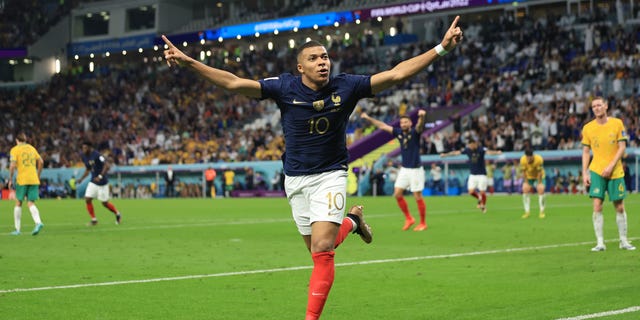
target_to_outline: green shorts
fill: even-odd
[[[35,201],[38,199],[39,191],[39,185],[16,185],[16,199],[20,201],[23,201],[26,195],[28,201]]]
[[[538,180],[536,179],[528,179],[526,180],[528,184],[532,187],[536,187],[538,183]]]
[[[600,175],[592,171],[590,171],[591,184],[589,190],[589,197],[594,198],[604,199],[606,191],[609,195],[610,202],[611,201],[623,200],[626,196],[626,189],[624,179],[623,177],[614,179],[605,179]]]

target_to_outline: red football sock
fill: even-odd
[[[115,214],[117,214],[117,210],[113,204],[109,202],[105,203],[107,204],[104,204],[105,207]]]
[[[419,211],[420,219],[420,224],[426,224],[426,205],[423,198],[417,200],[417,206]]]
[[[353,222],[352,220],[348,218],[344,218],[341,225],[337,236],[335,242],[334,248],[337,248],[346,238],[353,230]]]
[[[86,203],[86,207],[88,212],[91,217],[91,218],[95,220],[96,217],[95,214],[94,208],[92,203]]]
[[[410,214],[406,200],[402,197],[398,198],[396,198],[398,205],[405,216],[405,217],[407,220],[411,220],[412,218]]]
[[[312,257],[314,265],[310,279],[309,285],[308,302],[305,320],[314,320],[319,319],[326,301],[330,290],[334,280],[335,265],[334,262],[334,251],[322,252],[312,253]]]
[[[481,192],[480,195],[481,206],[482,205],[486,205],[487,197],[485,192]]]

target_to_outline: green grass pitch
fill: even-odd
[[[94,227],[85,226],[89,219],[82,200],[42,200],[37,202],[46,228],[37,236],[30,235],[33,223],[25,204],[23,211],[21,236],[8,236],[13,227],[13,201],[0,201],[0,319],[7,319],[304,319],[308,281],[311,270],[311,259],[292,221],[288,204],[284,198],[271,199],[204,199],[112,200],[123,213],[123,225],[115,226],[113,214],[94,202],[100,224]],[[322,318],[338,320],[387,319],[560,319],[640,306],[640,251],[623,251],[617,248],[618,233],[611,202],[605,204],[605,237],[608,247],[606,252],[589,252],[595,242],[591,218],[591,202],[585,195],[551,195],[547,197],[547,219],[537,219],[537,196],[531,196],[532,217],[523,221],[522,196],[489,196],[487,214],[481,214],[472,198],[467,195],[458,197],[426,197],[428,230],[423,232],[401,231],[403,218],[392,197],[349,197],[348,206],[362,203],[374,233],[373,244],[367,245],[353,234],[336,250],[336,278]],[[626,198],[630,239],[640,236],[640,195],[632,194]],[[608,315],[607,319],[640,319],[640,310]],[[415,201],[408,195],[407,202],[417,218]]]

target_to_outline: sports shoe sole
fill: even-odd
[[[363,217],[363,205],[358,205],[353,207],[349,210],[349,214],[352,214],[358,216],[360,220],[360,223],[356,231],[356,232],[361,238],[367,244],[372,242],[372,233],[371,228],[365,221]]]

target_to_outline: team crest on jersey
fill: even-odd
[[[321,111],[324,107],[324,100],[318,100],[313,102],[313,108],[317,111]]]
[[[331,99],[335,107],[336,106],[340,106],[341,102],[341,98],[340,96],[335,94],[336,93],[332,93]]]

